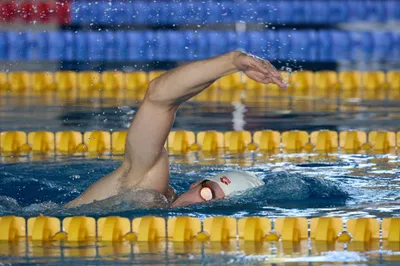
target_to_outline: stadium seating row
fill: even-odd
[[[384,131],[371,131],[368,135],[363,131],[344,131],[340,132],[324,130],[309,132],[296,130],[281,132],[269,130],[263,130],[252,133],[248,131],[231,131],[227,132],[203,131],[196,134],[191,131],[171,131],[165,146],[171,154],[184,154],[190,151],[200,151],[215,154],[222,152],[231,153],[242,153],[246,151],[256,151],[272,153],[277,153],[281,151],[295,153],[308,152],[337,153],[339,148],[342,153],[356,153],[360,151],[371,151],[375,153],[392,153],[396,147],[400,149],[400,132]],[[46,153],[69,154],[79,153],[100,154],[124,154],[127,132],[123,131],[114,132],[102,131],[90,131],[83,133],[75,131],[61,131],[56,133],[45,131],[31,132],[27,134],[22,131],[6,131],[0,133],[0,154],[8,155],[33,153]]]
[[[256,55],[273,60],[290,60],[316,62],[355,61],[369,62],[373,61],[400,62],[400,32],[352,32],[332,30],[315,31],[311,30],[286,30],[270,31],[249,31],[245,32],[223,31],[125,31],[99,32],[85,31],[13,32],[0,32],[0,60],[18,61],[22,60],[59,61],[132,61],[185,61],[205,58],[222,54],[237,49],[243,49]]]
[[[37,1],[33,3],[32,1],[26,1],[22,2],[14,1],[0,1],[0,23],[13,23],[17,22],[28,23],[47,23],[70,24],[70,4],[68,0],[62,0],[60,1],[49,2],[47,1]]]
[[[280,241],[296,242],[309,238],[317,241],[330,242],[347,242],[369,243],[375,240],[387,240],[388,242],[399,243],[400,218],[385,218],[380,220],[373,218],[355,218],[349,219],[344,223],[340,217],[319,217],[308,219],[301,217],[281,217],[274,219],[274,223],[267,217],[246,217],[238,219],[226,216],[206,217],[203,221],[198,218],[186,216],[171,217],[167,219],[161,217],[151,216],[138,217],[133,219],[117,216],[102,217],[97,219],[91,217],[81,216],[67,217],[61,220],[55,217],[42,216],[26,218],[15,216],[0,217],[0,240],[9,242],[30,241],[44,242],[57,240],[72,241],[79,245],[78,241],[91,241],[96,240],[117,242],[123,240],[145,242],[155,242],[166,239],[183,243],[195,240],[202,242],[208,241],[228,243],[237,239],[254,242],[273,241]],[[81,242],[83,246],[88,246],[87,242]]]
[[[72,24],[85,25],[129,25],[133,24],[152,25],[162,25],[166,24],[181,25],[193,25],[216,24],[233,23],[237,21],[242,21],[249,23],[324,24],[331,24],[360,21],[385,22],[400,20],[400,3],[395,0],[376,0],[372,1],[354,0],[345,1],[341,0],[286,0],[274,1],[270,0],[264,1],[197,1],[189,1],[180,1],[76,1],[72,3],[72,8],[71,20]]]
[[[244,89],[247,93],[246,97],[281,96],[338,98],[358,98],[376,100],[392,99],[396,100],[400,99],[400,71],[390,71],[386,73],[382,71],[365,72],[353,71],[336,72],[332,71],[321,71],[315,72],[307,71],[292,72],[281,72],[283,80],[289,85],[288,90],[281,90],[275,85],[258,83],[239,73],[230,74],[216,81],[208,88],[195,97],[194,100],[215,102],[220,100],[220,92],[227,92],[239,96]],[[150,71],[149,73],[141,71],[135,72],[105,71],[101,73],[92,71],[75,72],[71,71],[60,71],[54,72],[0,72],[0,92],[22,93],[54,91],[60,92],[89,91],[102,90],[111,92],[124,91],[135,91],[142,95],[137,99],[142,99],[146,91],[149,81],[162,74],[164,71]]]

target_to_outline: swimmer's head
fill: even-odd
[[[191,185],[189,190],[177,198],[172,205],[173,207],[184,206],[211,200],[222,199],[231,195],[235,193],[243,191],[260,186],[264,185],[264,182],[251,173],[243,171],[234,171],[230,172],[224,172],[211,177],[206,178]]]

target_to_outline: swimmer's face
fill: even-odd
[[[173,202],[172,207],[180,207],[203,202],[211,200],[222,199],[226,196],[217,183],[208,180],[206,181],[199,181],[191,185],[189,190],[184,193],[180,196]]]

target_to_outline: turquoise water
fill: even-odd
[[[88,215],[94,217],[117,215],[132,218],[148,215],[167,217],[181,215],[190,215],[201,218],[217,215],[229,215],[237,218],[255,215],[272,218],[291,216],[311,217],[328,216],[342,217],[344,221],[356,217],[373,217],[380,218],[400,216],[400,163],[396,153],[384,155],[352,154],[284,154],[266,155],[258,153],[247,153],[243,155],[221,155],[217,157],[205,157],[200,153],[190,153],[184,156],[171,155],[171,185],[180,193],[186,190],[192,182],[221,171],[236,169],[251,171],[267,182],[265,186],[225,200],[174,209],[139,209],[125,203],[99,208],[88,208],[64,209],[62,205],[80,194],[90,185],[119,166],[122,157],[105,155],[98,158],[78,156],[31,155],[27,157],[0,157],[0,216],[12,214],[28,217],[42,214],[63,217],[73,215]],[[78,249],[65,243],[61,245],[57,243],[32,247],[26,246],[3,246],[0,252],[0,263],[48,263],[56,265],[84,264],[130,264],[134,263],[171,265],[189,263],[194,265],[223,264],[243,265],[281,263],[308,265],[324,265],[331,262],[366,264],[396,263],[400,258],[400,247],[386,247],[384,242],[361,247],[347,246],[319,247],[307,241],[287,247],[283,242],[249,246],[239,241],[233,241],[227,245],[193,243],[184,247],[168,242],[153,244],[133,244],[126,242],[113,245],[98,243],[90,243]],[[235,107],[230,104],[191,103],[183,105],[178,114],[174,128],[197,131],[211,129],[223,131],[231,130],[243,122],[245,130],[275,129],[280,131],[294,129],[316,130],[321,129],[341,130],[358,129],[367,131],[379,129],[398,130],[400,109],[395,103],[353,102],[338,103],[334,100],[302,100],[290,101],[267,100],[262,104],[246,104],[242,115],[235,115]],[[53,97],[51,101],[38,97],[24,98],[2,97],[0,108],[0,131],[20,129],[27,132],[46,129],[54,132],[60,130],[74,130],[83,131],[99,129],[116,131],[127,128],[137,109],[138,102],[126,100],[122,102],[112,99],[83,100],[71,99],[67,101]]]

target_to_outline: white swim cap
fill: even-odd
[[[236,192],[242,191],[264,185],[264,182],[255,175],[249,172],[243,171],[234,171],[230,172],[224,172],[211,177],[205,178],[204,180],[212,181],[218,184],[221,188],[226,196]]]

